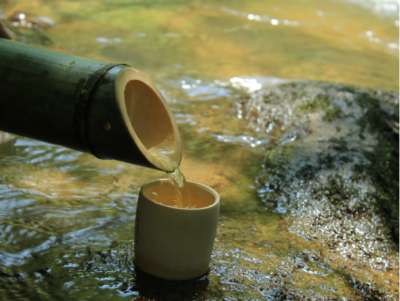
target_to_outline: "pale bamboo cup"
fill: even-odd
[[[185,186],[186,194],[190,195],[192,206],[184,208],[173,207],[168,201],[174,193],[173,186],[168,184],[169,179],[162,179],[144,185],[140,191],[138,203],[135,227],[135,264],[140,270],[153,276],[169,280],[185,280],[194,279],[208,273],[211,254],[216,233],[219,213],[220,199],[218,193],[210,187],[199,183],[187,182]],[[158,193],[159,197],[154,197],[154,192]]]

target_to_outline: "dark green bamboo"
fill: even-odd
[[[35,48],[19,43],[0,39],[0,130],[17,134],[64,146],[85,152],[89,152],[102,159],[114,159],[149,167],[155,167],[141,152],[129,133],[115,99],[115,82],[118,74],[128,66],[115,64],[111,64],[64,54],[40,48]]]

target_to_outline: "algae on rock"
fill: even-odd
[[[258,179],[260,198],[265,205],[287,217],[290,231],[308,240],[320,242],[342,259],[343,263],[362,265],[376,271],[389,271],[398,270],[397,256],[399,200],[398,171],[398,94],[391,92],[373,91],[338,85],[318,82],[300,81],[265,88],[242,100],[238,108],[239,114],[248,120],[251,127],[264,134],[268,142],[263,172]]]

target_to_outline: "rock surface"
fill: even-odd
[[[387,257],[397,249],[395,245],[398,240],[399,187],[398,182],[398,94],[389,92],[371,91],[345,86],[315,82],[292,82],[264,89],[243,100],[238,109],[238,114],[249,121],[250,126],[265,135],[269,141],[262,175],[258,179],[260,196],[265,205],[286,216],[290,223],[290,231],[306,239],[321,241],[344,258],[369,265],[375,270],[385,270],[394,268],[396,264]]]
[[[18,12],[6,18],[0,10],[0,38],[4,38],[11,39],[22,42],[32,44],[48,46],[52,45],[52,41],[48,36],[45,31],[48,28],[53,26],[54,22],[49,18],[44,16],[34,17],[24,12]]]

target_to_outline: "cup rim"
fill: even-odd
[[[172,206],[157,202],[152,199],[145,196],[143,192],[144,188],[148,186],[152,185],[158,182],[165,181],[170,181],[170,180],[166,178],[162,178],[147,183],[141,186],[140,191],[140,195],[142,195],[144,199],[145,199],[154,204],[158,206],[167,208],[179,211],[200,211],[209,209],[219,204],[220,200],[220,196],[218,192],[214,189],[207,185],[201,183],[190,181],[185,181],[189,183],[196,185],[209,192],[214,198],[214,200],[210,205],[203,207],[197,208],[199,207],[189,208],[183,208]]]

